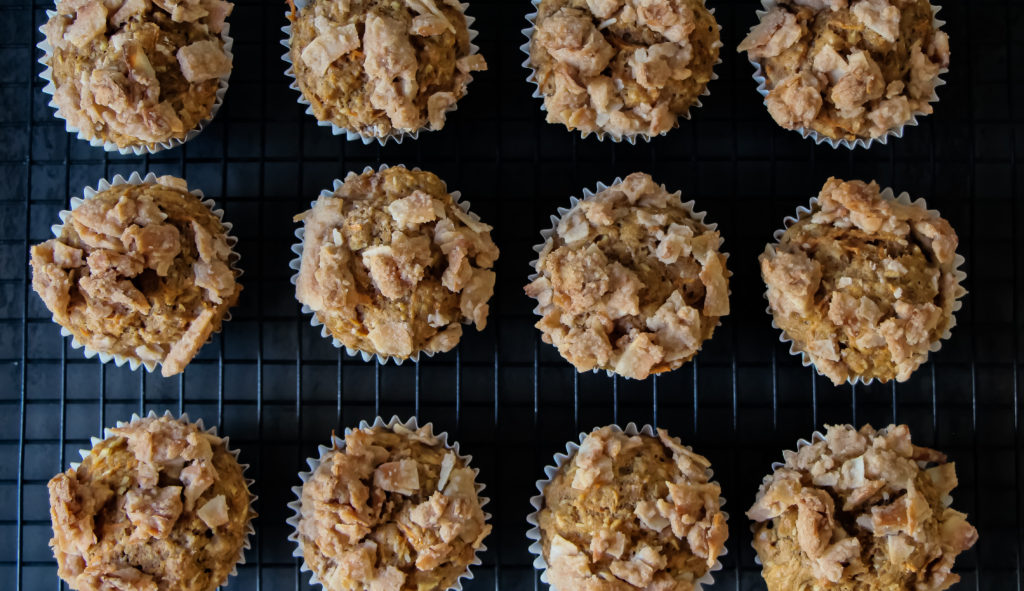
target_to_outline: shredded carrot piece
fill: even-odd
[[[296,20],[296,14],[297,10],[293,0],[285,0],[290,9],[290,12],[288,16],[289,20],[293,22]]]

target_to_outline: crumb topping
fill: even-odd
[[[89,139],[98,138],[121,146],[152,146],[175,138],[181,139],[211,113],[220,79],[231,73],[231,59],[225,52],[221,34],[234,5],[223,0],[58,0],[56,12],[42,28],[53,51],[47,63],[53,69],[54,101],[60,115]]]
[[[710,463],[659,428],[657,438],[644,435],[629,436],[611,427],[604,427],[588,434],[571,460],[564,464],[543,492],[546,504],[538,516],[548,578],[554,589],[622,590],[631,588],[686,591],[713,566],[723,549],[728,533],[724,514],[720,510],[720,488],[707,477]]]
[[[315,117],[368,137],[387,137],[397,131],[412,132],[425,128],[435,130],[444,127],[447,111],[466,94],[472,72],[486,70],[486,61],[478,54],[471,54],[468,27],[459,3],[455,0],[406,0],[395,2],[376,0],[312,0],[293,21],[290,50],[297,81],[303,94],[311,103]]]
[[[95,446],[79,467],[53,477],[48,484],[54,538],[50,542],[59,566],[58,575],[77,591],[155,591],[159,589],[180,589],[186,591],[212,591],[225,581],[240,555],[251,517],[250,496],[239,464],[220,438],[199,430],[196,425],[167,417],[139,419],[126,426],[112,429],[112,435]]]
[[[891,588],[942,591],[960,580],[952,571],[957,554],[970,548],[977,540],[977,530],[966,521],[966,515],[950,508],[950,492],[958,485],[954,466],[939,452],[913,445],[907,425],[891,426],[876,432],[869,424],[858,431],[851,426],[828,425],[825,439],[785,454],[785,465],[766,478],[747,516],[756,523],[753,542],[764,566],[763,574],[770,590],[797,589],[823,590],[837,587],[863,589]]]
[[[530,46],[530,62],[543,97],[549,123],[560,123],[584,133],[605,132],[615,138],[662,134],[676,126],[678,117],[687,113],[705,90],[721,47],[717,23],[701,0],[544,0],[540,3]]]
[[[421,351],[431,353],[452,350],[462,336],[462,322],[471,323],[480,331],[485,327],[496,274],[491,270],[499,253],[490,236],[491,227],[459,208],[437,175],[394,166],[380,172],[350,173],[343,184],[332,196],[320,197],[312,209],[296,217],[305,225],[303,253],[295,297],[314,311],[333,336],[351,349],[405,359]]]
[[[302,487],[298,536],[305,560],[329,591],[400,590],[428,591],[448,589],[467,569],[491,528],[486,522],[476,490],[474,470],[425,428],[411,431],[399,424],[392,428],[378,427],[354,430],[345,436],[345,448],[336,448],[323,457],[318,468]]]
[[[777,324],[801,351],[809,354],[816,368],[837,384],[853,378],[905,381],[927,358],[931,344],[938,341],[952,322],[953,306],[960,290],[956,281],[954,267],[958,237],[946,220],[915,205],[904,205],[882,197],[877,183],[828,179],[811,214],[786,230],[778,245],[769,245],[760,257],[761,271],[768,289],[768,300]]]
[[[810,129],[834,139],[878,138],[908,122],[915,112],[929,114],[933,111],[929,103],[938,83],[940,70],[949,65],[948,35],[934,27],[931,6],[927,0],[780,0],[760,20],[737,48],[762,65],[770,91],[765,100],[769,112],[779,125],[788,129]]]
[[[243,290],[230,266],[232,258],[225,227],[209,208],[188,191],[184,179],[163,176],[154,183],[118,185],[84,200],[65,221],[61,236],[31,247],[32,284],[58,324],[70,331],[79,342],[97,352],[161,364],[164,377],[181,373],[212,333],[218,331],[225,316]]]
[[[580,371],[604,369],[635,379],[678,368],[696,354],[703,341],[711,337],[719,317],[729,314],[728,279],[724,254],[719,252],[719,234],[691,217],[681,203],[679,193],[670,194],[644,173],[634,173],[618,184],[585,199],[563,215],[538,258],[536,279],[525,287],[526,294],[536,299],[542,319],[536,324],[545,342],[556,346],[561,354]]]

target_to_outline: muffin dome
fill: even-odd
[[[939,75],[949,64],[949,37],[934,25],[932,5],[926,0],[777,0],[737,48],[762,67],[767,93],[765,103],[770,114],[781,127],[817,134],[819,138],[851,141],[882,138],[891,133],[897,133],[918,114],[930,114],[936,86],[940,84]]]

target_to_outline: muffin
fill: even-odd
[[[220,105],[233,63],[225,20],[234,4],[221,0],[58,0],[54,12],[42,29],[49,47],[42,62],[52,70],[43,75],[52,81],[52,106],[82,138],[112,149],[152,152],[177,145],[198,133]]]
[[[348,174],[343,184],[336,181],[334,193],[324,192],[311,209],[294,217],[304,225],[295,298],[309,308],[338,346],[382,359],[417,359],[420,352],[430,354],[452,350],[462,337],[462,322],[474,324],[478,331],[485,328],[496,275],[491,269],[500,253],[489,235],[491,228],[461,206],[435,174],[399,166]]]
[[[706,94],[708,82],[714,78],[712,70],[719,58],[719,26],[702,0],[535,0],[537,13],[528,17],[534,27],[527,31],[531,41],[523,48],[530,54],[525,66],[532,70],[528,80],[537,84],[550,123],[561,123],[571,130],[579,130],[584,137],[595,132],[601,140],[607,134],[617,141],[624,138],[632,142],[638,136],[646,138],[666,133],[676,126],[679,116],[689,118],[690,107],[700,106],[699,96]]]
[[[888,591],[943,591],[960,580],[951,570],[957,555],[973,546],[979,534],[966,520],[966,515],[951,508],[950,492],[958,485],[954,466],[941,452],[913,445],[907,425],[891,426],[876,432],[869,424],[858,431],[849,425],[828,426],[826,435],[815,434],[814,443],[805,443],[795,452],[785,452],[785,462],[766,477],[747,516],[753,521],[753,545],[763,565],[762,573],[769,591],[809,590]]]
[[[560,354],[580,371],[603,369],[633,379],[644,379],[651,374],[677,369],[696,355],[704,341],[711,337],[720,317],[729,314],[729,294],[726,255],[719,252],[722,241],[714,225],[703,224],[704,213],[693,214],[692,202],[682,204],[679,192],[669,194],[663,185],[658,186],[648,174],[634,173],[623,179],[561,211],[554,229],[541,234],[547,239],[540,250],[531,281],[525,288],[526,294],[539,302],[535,312],[543,317],[534,325],[542,332],[542,340],[557,347]]]
[[[448,448],[445,435],[434,437],[430,425],[418,429],[413,421],[402,425],[395,417],[387,427],[379,418],[375,425],[348,431],[343,442],[335,438],[331,449],[323,448],[318,462],[310,461],[314,472],[302,474],[303,486],[296,490],[301,502],[292,505],[298,514],[292,521],[297,530],[290,538],[298,544],[304,570],[313,570],[313,581],[321,583],[327,591],[361,591],[365,589],[439,591],[456,587],[471,565],[479,563],[475,554],[490,531],[478,492],[483,488],[475,483],[476,470],[469,467],[469,458],[458,454],[458,445]]]
[[[80,465],[52,478],[48,484],[54,538],[50,542],[58,564],[58,575],[75,591],[155,591],[162,588],[183,591],[213,591],[231,575],[247,544],[254,514],[250,506],[252,499],[235,452],[229,451],[226,441],[185,418],[150,415],[108,430],[106,439],[97,440]]]
[[[444,126],[447,114],[466,93],[473,72],[487,69],[486,62],[471,43],[470,23],[459,3],[449,0],[311,0],[291,15],[289,53],[286,57],[299,90],[316,118],[368,140],[398,137],[424,129],[437,130]]]
[[[901,135],[903,126],[916,121],[915,115],[930,114],[940,76],[949,64],[949,40],[933,18],[933,8],[927,0],[777,0],[764,4],[768,10],[738,47],[738,51],[745,51],[764,79],[762,93],[770,115],[781,127],[802,131],[804,135],[814,134],[819,142],[825,139],[853,142],[883,138],[889,134]]]
[[[86,191],[86,200],[72,200],[72,211],[62,213],[63,225],[54,226],[55,238],[31,247],[32,287],[76,346],[83,346],[104,358],[153,368],[159,363],[164,377],[181,373],[212,333],[219,331],[228,311],[236,302],[243,287],[235,281],[242,272],[232,267],[239,257],[231,250],[235,240],[227,234],[230,227],[221,221],[219,209],[216,213],[196,195],[188,191],[185,179],[148,175],[144,182],[135,173],[129,183],[116,176],[113,187],[102,181],[99,192]]]
[[[803,352],[820,372],[837,385],[845,381],[905,381],[926,359],[954,324],[953,312],[960,307],[956,299],[965,293],[959,284],[958,236],[938,212],[927,210],[922,201],[911,204],[909,199],[894,200],[890,193],[880,194],[878,184],[829,178],[811,209],[778,234],[759,259],[773,321],[793,344],[793,352]]]
[[[582,438],[579,448],[562,461],[550,481],[542,484],[541,497],[534,499],[539,512],[533,516],[539,529],[539,541],[548,581],[554,590],[618,591],[637,588],[662,590],[691,591],[712,580],[704,575],[717,568],[717,557],[723,554],[728,532],[725,514],[721,511],[720,486],[710,480],[710,462],[658,428],[656,438],[648,426],[639,434],[628,425],[629,434],[614,426],[601,427]]]

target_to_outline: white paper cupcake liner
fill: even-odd
[[[77,135],[78,139],[88,142],[91,146],[101,147],[108,152],[117,152],[123,155],[135,154],[133,155],[152,154],[179,146],[198,136],[205,127],[210,124],[222,106],[229,84],[230,73],[220,78],[210,114],[189,131],[181,138],[172,138],[164,142],[144,145],[134,145],[122,147],[111,141],[106,141],[98,137],[89,138],[82,131],[67,121],[52,98],[48,104],[54,111],[54,116],[65,121],[66,131]],[[37,60],[45,68],[39,75],[46,83],[42,91],[52,97],[56,90],[52,77],[53,71],[49,64],[53,48],[47,40],[42,26],[38,29],[45,37],[35,46],[43,51],[44,55]],[[233,39],[229,34],[230,24],[225,22],[220,36],[223,42],[223,49],[229,60],[233,63]],[[47,9],[47,19],[58,13]]]
[[[950,323],[938,341],[932,343],[929,348],[930,354],[940,350],[943,342],[951,337],[952,329],[956,324],[956,314],[962,307],[962,298],[969,292],[962,286],[967,274],[959,268],[965,263],[964,257],[958,253],[954,257],[952,273],[956,282],[954,290],[951,319]],[[811,216],[815,207],[818,203],[818,197],[812,197],[807,206],[801,206],[797,208],[795,215],[784,217],[783,228],[776,230],[773,234],[774,243],[768,246],[773,249],[779,244],[786,231],[799,221]],[[808,353],[801,351],[784,330],[779,327],[769,304],[765,310],[772,319],[772,327],[779,330],[779,341],[790,345],[789,354],[801,357],[803,367],[813,367],[819,376],[828,377],[815,366]],[[912,200],[908,192],[904,192],[894,197],[894,191],[887,187],[880,192],[883,199],[893,201],[905,205],[912,205],[926,211],[934,218],[942,217],[938,210],[929,210],[925,198]],[[871,385],[875,378],[863,379],[859,376],[847,379],[847,383],[853,386],[858,384]],[[767,285],[762,296],[768,301],[768,290]]]
[[[784,450],[781,454],[784,458],[790,454],[795,454],[801,449],[809,446],[813,444],[825,441],[825,435],[816,429],[812,434],[810,440],[804,439],[798,439],[795,450]],[[763,567],[763,565],[754,542],[754,538],[756,535],[756,529],[760,522],[751,521],[750,530],[752,534],[751,547],[754,551],[754,560],[757,565]],[[774,461],[771,465],[772,472],[762,478],[762,485],[766,484],[772,477],[777,470],[785,466],[785,462]],[[953,499],[951,495],[947,495],[942,499],[943,507],[949,507],[952,505]],[[846,424],[842,426],[845,426],[857,431],[856,427],[850,424]]]
[[[531,541],[528,551],[535,556],[533,563],[534,569],[541,571],[540,580],[550,585],[546,571],[548,567],[543,551],[539,521],[539,513],[544,507],[544,491],[564,465],[574,457],[582,443],[589,433],[581,432],[578,437],[579,443],[572,441],[567,442],[565,452],[556,453],[553,457],[553,465],[544,466],[545,479],[536,480],[537,495],[530,497],[530,503],[534,510],[526,517],[530,527],[525,536]],[[613,430],[631,436],[639,434],[657,438],[657,433],[652,425],[646,424],[639,428],[634,422],[629,422],[624,429],[615,424],[609,425]],[[728,548],[724,546],[722,551],[715,563],[706,574],[694,582],[694,591],[701,591],[704,586],[711,587],[714,582],[713,573],[722,569],[720,558],[728,554]],[[709,467],[706,471],[709,481],[713,484],[719,484],[713,479],[713,471]],[[719,496],[720,508],[725,506],[726,498]],[[729,516],[727,512],[722,511],[727,523]],[[692,446],[684,445],[688,450],[693,451]],[[596,431],[603,427],[595,427],[591,432]],[[557,591],[575,591],[564,589]]]
[[[237,576],[237,566],[246,564],[245,551],[251,548],[251,538],[255,532],[252,522],[258,516],[254,509],[254,505],[258,497],[252,493],[253,479],[244,478],[250,500],[249,505],[249,518],[247,522],[245,537],[234,565],[227,577]],[[167,409],[161,416],[152,410],[144,417],[134,412],[129,421],[117,421],[114,427],[119,428],[130,426],[143,418],[152,419],[167,417],[183,423],[192,423],[187,413],[183,413],[177,418]],[[240,450],[230,448],[229,436],[218,437],[216,427],[206,428],[201,417],[194,423],[200,431],[222,439],[226,450],[238,461]],[[93,447],[114,435],[109,428],[104,428],[102,437],[90,437],[90,445]],[[79,454],[83,460],[91,453],[91,449],[80,449]],[[70,467],[77,471],[81,462],[71,462]],[[249,464],[239,464],[243,474],[248,470]],[[227,578],[219,583],[223,585],[227,582]]]
[[[839,140],[822,135],[811,129],[803,127],[792,130],[798,133],[804,138],[810,138],[818,145],[825,143],[835,149],[841,147],[852,149],[859,147],[868,149],[876,142],[883,145],[887,144],[889,137],[902,138],[906,127],[919,125],[918,116],[925,116],[929,114],[916,109],[908,121],[896,128],[889,129],[884,135],[877,138],[858,138],[852,141],[845,139]],[[755,70],[752,78],[758,83],[757,90],[766,99],[770,91],[761,63],[753,59],[747,58]],[[948,72],[948,68],[943,67],[939,71],[939,75],[928,103],[932,104],[939,101],[937,88],[947,83],[940,77]],[[777,4],[777,0],[761,0],[763,9],[755,11],[759,21]],[[932,25],[935,30],[939,30],[945,22],[936,17],[941,7],[932,5],[933,18]]]
[[[528,283],[534,281],[539,275],[537,268],[539,261],[539,256],[545,246],[552,238],[563,216],[575,208],[580,202],[622,182],[621,177],[616,177],[609,186],[600,181],[596,185],[596,190],[592,191],[586,188],[582,190],[583,200],[571,195],[569,208],[561,207],[556,208],[557,215],[550,215],[551,227],[541,231],[542,242],[532,247],[538,258],[533,259],[529,264],[533,271],[528,277]],[[684,210],[691,218],[711,231],[717,230],[717,223],[705,223],[707,211],[694,211],[696,200],[681,201],[682,191],[678,190],[669,194],[669,199],[678,198]],[[718,247],[720,253],[728,260],[729,254],[723,251],[724,239],[720,234]],[[634,379],[605,368],[605,372],[608,377],[618,376],[625,379]],[[532,311],[538,317],[544,317],[539,302]],[[726,277],[731,278],[733,273],[726,264]],[[715,331],[721,326],[721,316],[716,320]],[[590,373],[598,373],[602,368],[593,368]],[[728,295],[731,302],[732,293],[730,284]],[[665,184],[658,184],[660,188],[667,191]]]
[[[291,79],[289,87],[298,93],[297,103],[306,107],[305,113],[315,118],[318,126],[331,128],[332,135],[345,135],[347,141],[359,140],[365,145],[376,142],[381,146],[385,146],[389,140],[399,144],[406,138],[417,140],[421,131],[434,131],[427,126],[411,132],[392,128],[389,134],[384,136],[368,136],[349,129],[338,126],[330,121],[326,121],[316,118],[311,103],[306,97],[299,86],[294,69],[290,51],[290,45],[292,33],[292,13],[289,9],[285,14],[287,25],[280,28],[285,37],[279,42],[287,49],[281,57],[286,64],[285,75]],[[449,2],[449,6],[457,6],[464,16],[468,32],[468,38],[470,42],[468,55],[475,55],[479,54],[479,48],[473,41],[479,33],[472,28],[475,18],[467,14],[469,3],[459,3]],[[310,0],[294,0],[295,12],[296,17],[308,4]],[[457,110],[457,101],[451,105],[445,108],[445,118],[450,113]],[[473,79],[471,73],[467,81],[467,90]]]
[[[334,347],[344,350],[349,357],[360,357],[365,363],[375,358],[378,364],[386,365],[389,360],[400,366],[406,360],[417,363],[421,355],[432,357],[435,352],[419,351],[407,358],[402,358],[354,349],[347,346],[331,334],[327,326],[323,324],[314,310],[304,303],[300,306],[302,313],[311,315],[310,326],[315,327],[321,327],[321,337],[330,338]],[[290,279],[291,285],[297,285],[302,262],[305,228],[303,224],[293,232],[298,241],[290,248],[296,256],[289,262],[289,266],[294,272]],[[449,191],[454,203],[475,221],[480,221],[479,216],[470,210],[470,202],[460,200],[461,191]],[[330,197],[343,185],[344,179],[334,179],[331,191],[323,188],[318,197]],[[391,167],[387,164],[380,164],[376,169],[367,165],[360,174],[380,172]],[[415,172],[420,171],[418,167],[409,169]],[[317,201],[313,201],[309,206],[314,207]],[[462,324],[471,324],[467,320]],[[351,171],[350,175],[358,174]]]
[[[60,238],[64,226],[73,211],[86,200],[101,192],[120,185],[128,184],[137,185],[151,183],[159,184],[158,177],[150,171],[144,178],[137,172],[132,172],[128,179],[119,174],[114,176],[112,180],[101,179],[95,188],[85,187],[82,198],[74,197],[70,198],[70,209],[59,212],[60,224],[51,225],[51,231],[56,238]],[[155,361],[143,360],[137,357],[128,357],[96,351],[78,340],[68,328],[60,326],[61,336],[71,337],[71,346],[75,349],[82,349],[85,357],[89,359],[98,357],[103,364],[113,361],[116,367],[120,367],[127,363],[132,371],[137,370],[140,366],[145,368],[147,372],[153,372],[159,363]],[[232,224],[223,220],[224,211],[217,208],[213,199],[204,199],[203,191],[191,188],[188,192],[197,197],[219,219],[225,230],[227,243],[231,250],[228,255],[229,266],[233,272],[236,280],[242,276],[243,272],[237,265],[241,258],[235,249],[237,238],[231,235]],[[222,325],[231,320],[230,309],[223,318]],[[52,317],[53,322],[59,325],[55,316]]]
[[[536,24],[536,20],[542,0],[530,0],[534,11],[526,15],[529,27],[521,29],[521,33],[527,38],[526,42],[520,46],[520,50],[527,56],[522,65],[528,72],[526,80],[535,87],[531,97],[542,99],[540,108],[543,113],[547,111],[540,85],[536,77],[536,70],[531,63],[530,47]],[[617,143],[625,141],[634,146],[638,137],[649,143],[654,136],[642,132],[630,135],[617,135],[601,130],[592,132],[579,129],[569,131],[578,131],[584,140],[593,133],[599,141],[603,141],[607,138],[611,141]],[[691,110],[701,108],[703,104],[700,98],[710,96],[710,83],[719,78],[713,69],[722,63],[720,51],[719,57],[713,65],[711,77],[694,104],[687,108],[686,112],[679,114],[675,123],[671,129],[662,132],[656,136],[665,136],[671,131],[679,127],[678,118],[691,120]],[[719,50],[724,46],[721,40],[722,26],[715,20],[719,35],[719,39],[716,43]],[[715,13],[714,7],[708,10],[713,17]],[[702,0],[702,4],[706,7],[706,0]]]
[[[307,565],[298,532],[301,515],[302,488],[316,471],[326,456],[335,450],[344,450],[346,446],[345,439],[332,433],[330,446],[319,445],[317,458],[310,457],[306,460],[309,470],[298,474],[302,484],[291,488],[297,499],[287,504],[294,514],[285,521],[294,530],[288,537],[296,546],[291,556],[301,559],[300,572],[311,572],[311,584],[321,586],[325,591],[329,591],[313,570]],[[397,415],[393,415],[390,419],[386,421],[378,415],[373,422],[361,421],[356,429],[375,428],[381,427],[393,430],[396,424],[413,431],[419,429],[418,419],[413,416],[403,422]],[[445,449],[453,452],[470,468],[473,456],[460,454],[459,442],[449,442],[447,432],[433,433],[433,424],[428,422],[425,427],[431,436],[438,438]],[[486,544],[481,544],[474,553],[474,558],[466,569],[446,591],[462,591],[463,582],[474,579],[471,567],[483,564],[478,555],[487,550]],[[481,508],[485,507],[489,502],[489,497],[480,496],[486,485],[475,479],[475,485]],[[483,511],[484,520],[487,524],[492,517],[490,513]],[[347,435],[355,429],[347,426],[343,434]],[[479,475],[479,468],[472,468],[476,479]]]

